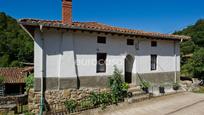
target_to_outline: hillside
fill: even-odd
[[[0,12],[0,52],[0,67],[11,67],[22,66],[21,62],[33,62],[33,41],[29,37],[20,27],[17,23],[17,21],[11,17],[6,15],[7,14],[3,13]]]
[[[182,75],[190,77],[197,77],[203,79],[204,79],[204,20],[199,20],[193,25],[189,26],[186,28],[180,31],[174,33],[174,34],[183,35],[187,35],[192,37],[192,39],[188,41],[185,41],[181,43],[181,61],[182,69],[181,71]]]

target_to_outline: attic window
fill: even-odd
[[[106,37],[98,36],[97,39],[97,43],[101,43],[104,44],[106,43]]]
[[[132,39],[127,39],[127,45],[134,45],[134,40]]]
[[[151,41],[151,46],[153,47],[157,47],[157,42],[155,41]]]

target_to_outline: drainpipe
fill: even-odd
[[[45,67],[44,63],[45,59],[44,61],[44,50],[43,52],[44,48],[44,44],[43,31],[43,25],[40,25],[40,34],[42,42],[42,70],[41,83],[41,92],[40,105],[40,111],[39,115],[43,115],[44,100],[43,92],[44,93],[43,89],[44,91],[43,86],[43,82],[44,82],[43,78],[45,74],[44,73],[44,65]]]
[[[176,84],[177,80],[177,60],[176,47],[176,41],[174,41],[174,50],[175,62],[175,67],[174,78],[175,76],[174,81]]]

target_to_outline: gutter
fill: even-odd
[[[19,24],[22,29],[34,40],[34,38],[26,28],[20,23],[21,24]]]
[[[44,73],[44,61],[45,63],[44,56],[44,51],[43,53],[44,45],[43,30],[43,25],[39,25],[40,27],[40,31],[42,43],[42,70],[41,85],[41,91],[40,106],[40,110],[39,115],[43,115],[44,100],[44,91],[43,87],[44,81],[43,79],[45,74]],[[18,22],[19,24],[22,29],[34,40],[34,38],[30,33],[23,25],[19,20]]]

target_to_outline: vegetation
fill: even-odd
[[[141,88],[147,88],[151,87],[151,83],[148,81],[142,80],[141,82],[141,86],[140,84]]]
[[[118,69],[115,65],[113,74],[114,75],[110,76],[109,80],[109,84],[108,84],[111,89],[112,95],[112,99],[114,103],[116,103],[120,100],[121,100],[127,95],[127,91],[128,87],[122,79],[122,74],[121,74],[122,72],[118,70]]]
[[[30,89],[33,88],[34,84],[34,74],[30,74],[25,80],[26,87],[25,88],[26,92],[29,92]]]
[[[94,107],[94,105],[92,101],[88,98],[83,100],[80,102],[80,107],[83,108],[90,108]]]
[[[67,108],[70,113],[71,113],[75,112],[77,105],[77,101],[75,100],[67,100],[65,103],[65,107]]]
[[[0,75],[0,86],[4,81],[4,77]]]
[[[23,62],[33,62],[33,42],[29,37],[21,28],[17,23],[17,21],[11,17],[6,15],[7,14],[3,13],[0,12],[0,52],[0,67],[19,67],[23,66],[22,63]]]
[[[200,79],[204,79],[204,20],[199,20],[193,25],[186,28],[181,31],[176,32],[173,34],[183,35],[187,35],[192,37],[192,39],[187,41],[182,42],[181,45],[181,74],[188,77],[195,77]]]
[[[105,92],[101,93],[93,93],[95,92],[91,93],[91,96],[90,94],[89,99],[93,106],[95,107],[99,106],[103,108],[102,109],[106,108],[106,106],[113,103],[113,97],[111,96],[114,96],[110,93]]]
[[[111,90],[110,92],[103,92],[99,93],[93,92],[86,98],[80,101],[81,102],[77,102],[74,100],[67,100],[65,103],[65,105],[69,112],[71,113],[76,111],[77,107],[80,107],[82,110],[87,109],[93,108],[96,107],[102,107],[102,109],[105,109],[107,105],[113,104],[117,104],[119,101],[123,101],[124,99],[127,95],[128,84],[124,83],[122,80],[122,75],[120,71],[115,66],[114,72],[112,76],[110,76],[109,81],[109,86]]]
[[[197,93],[204,93],[204,87],[201,86],[192,90],[194,91],[192,92]]]
[[[177,82],[175,83],[173,83],[173,88],[174,90],[178,90],[180,87],[179,83]]]

